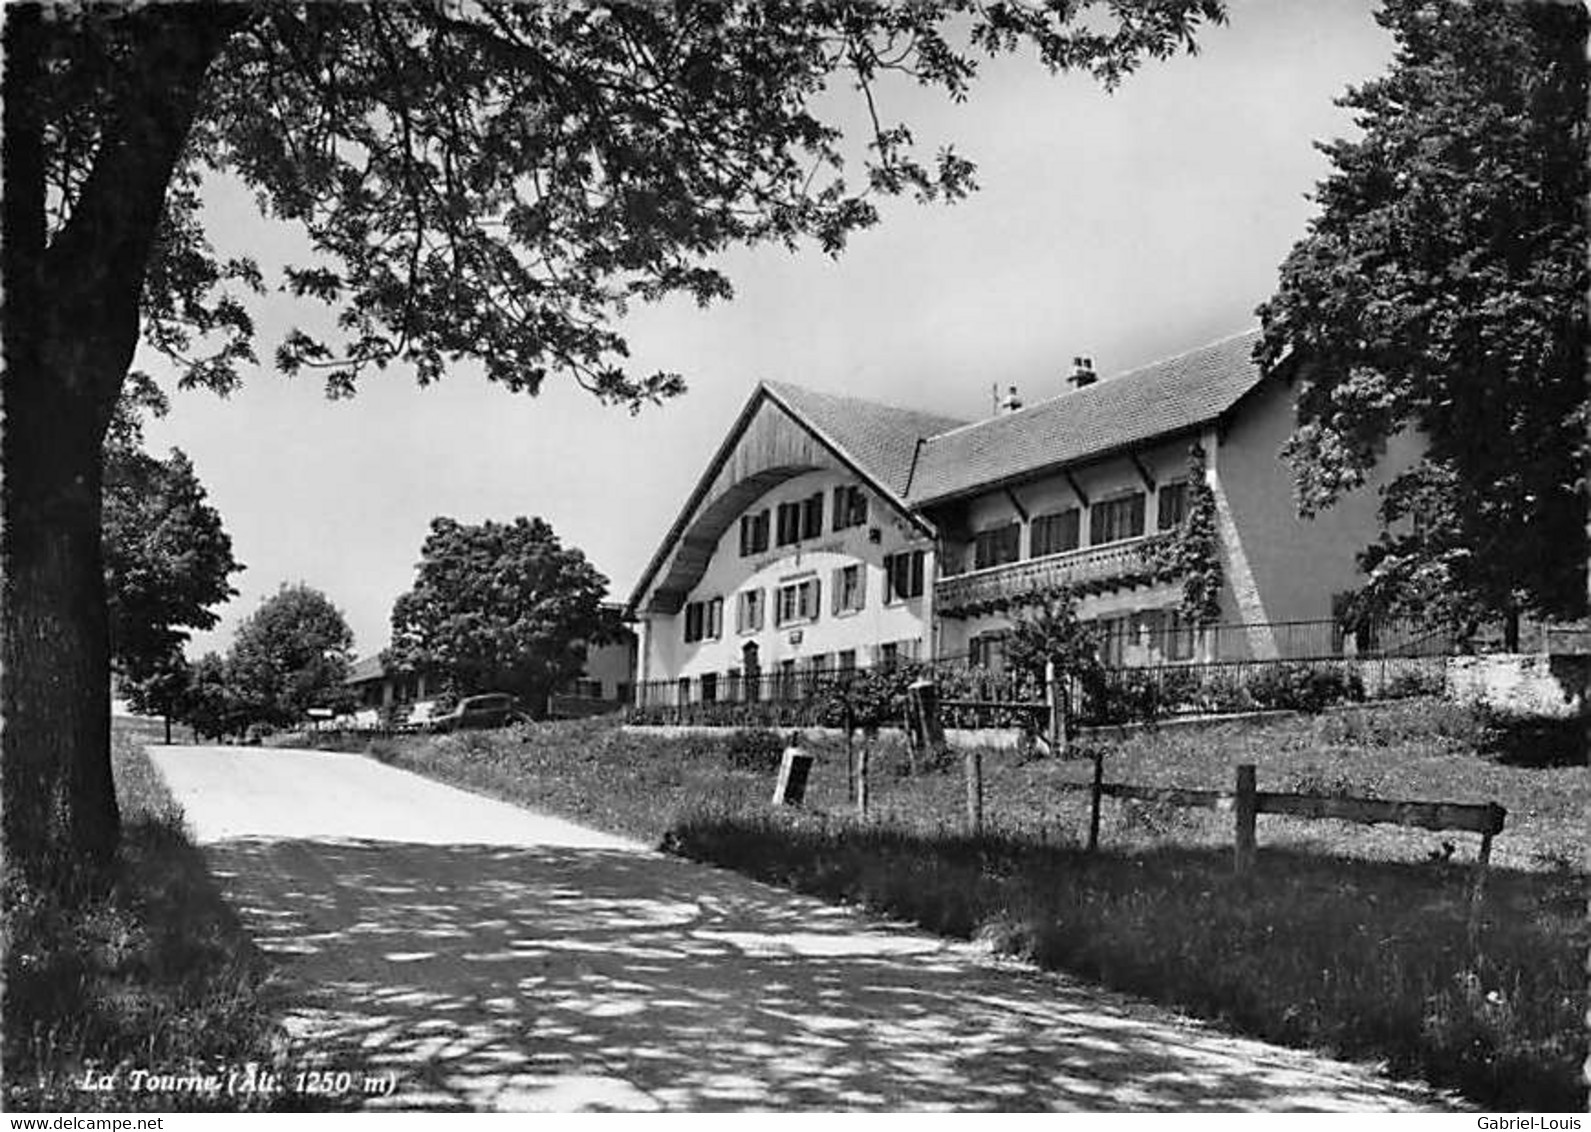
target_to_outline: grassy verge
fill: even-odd
[[[1489,1108],[1576,1111],[1585,1103],[1579,1083],[1581,965],[1585,951],[1583,883],[1554,873],[1503,873],[1493,879],[1479,948],[1470,950],[1464,923],[1468,870],[1455,867],[1352,860],[1288,851],[1265,852],[1253,877],[1235,880],[1227,852],[1170,847],[1098,854],[1007,835],[982,840],[828,821],[807,814],[687,818],[669,836],[671,850],[825,898],[854,902],[947,935],[985,938],[1000,950],[1161,1002],[1254,1036],[1350,1058],[1384,1061],[1391,1072],[1456,1089]]]
[[[150,737],[119,725],[113,734],[113,760],[124,825],[123,842],[107,889],[92,895],[39,892],[8,875],[4,893],[5,997],[5,1108],[9,1111],[251,1110],[302,1107],[290,1096],[272,1099],[226,1096],[224,1075],[249,1063],[285,1068],[288,1044],[262,992],[268,968],[209,877],[201,854],[184,833],[181,813],[140,745]],[[220,1093],[139,1089],[135,1070],[167,1075],[221,1075]],[[91,1092],[82,1086],[89,1073],[109,1076],[115,1087]]]
[[[1500,801],[1509,808],[1508,826],[1497,842],[1478,948],[1471,948],[1464,922],[1474,836],[1262,817],[1260,868],[1244,883],[1230,876],[1230,816],[1147,804],[1107,803],[1101,855],[1080,852],[1087,798],[1061,786],[1088,778],[1089,764],[985,753],[985,815],[994,832],[977,843],[958,835],[964,787],[955,762],[926,774],[906,775],[903,752],[887,746],[874,752],[874,821],[863,827],[850,814],[844,749],[821,748],[803,812],[773,814],[767,804],[780,743],[755,734],[664,739],[594,721],[379,743],[369,753],[401,767],[666,845],[674,851],[832,899],[856,902],[948,935],[988,938],[995,946],[1278,1042],[1385,1062],[1393,1072],[1452,1087],[1486,1107],[1577,1111],[1586,944],[1583,820],[1591,795],[1573,738],[1428,700],[1268,723],[1140,734],[1107,746],[1108,778],[1150,784],[1229,789],[1236,762],[1258,763],[1261,788],[1423,800]]]

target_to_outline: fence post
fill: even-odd
[[[1256,856],[1256,817],[1257,813],[1256,768],[1254,764],[1239,764],[1236,771],[1235,838],[1234,867],[1236,875],[1245,875],[1253,868]]]
[[[857,782],[858,774],[854,739],[855,725],[852,705],[847,697],[844,706],[844,721],[847,763],[847,779],[848,801],[855,802],[857,797]]]
[[[913,754],[912,773],[917,773],[917,756],[922,756],[929,763],[938,764],[943,754],[945,745],[944,732],[940,718],[937,686],[931,679],[919,679],[907,687],[907,701],[908,738]]]
[[[1467,932],[1472,949],[1478,944],[1480,924],[1480,914],[1484,891],[1484,887],[1495,829],[1489,828],[1483,834],[1471,888],[1467,921]],[[1500,815],[1494,815],[1493,826],[1500,827],[1501,823]],[[1497,809],[1494,802],[1492,809]]]
[[[869,788],[868,776],[871,744],[865,740],[858,750],[856,784],[856,797],[858,816],[864,821],[868,818]]]
[[[981,750],[976,747],[969,747],[965,753],[965,762],[967,801],[967,815],[970,834],[974,837],[981,836],[982,828],[983,796],[983,783]]]
[[[906,709],[905,713],[906,735],[910,756],[911,772],[915,776],[919,759],[926,753],[927,731],[925,720],[925,694],[931,686],[926,680],[916,680],[906,688]]]
[[[1093,774],[1090,795],[1090,820],[1087,847],[1089,853],[1097,850],[1099,838],[1103,769],[1103,748],[1095,746],[1092,752],[1093,762]]]
[[[1067,699],[1054,659],[1046,661],[1045,676],[1049,713],[1049,744],[1052,756],[1065,757],[1068,746],[1068,721],[1066,717]]]

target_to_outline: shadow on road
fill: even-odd
[[[604,849],[417,844],[404,842],[237,839],[208,846],[212,866],[262,947],[282,965],[280,990],[295,1016],[304,1060],[336,1064],[339,1052],[399,1074],[398,1092],[385,1103],[406,1107],[515,1110],[798,1109],[1379,1110],[1431,1106],[1432,1099],[1354,1070],[1171,1021],[1161,1012],[1039,973],[981,958],[966,947],[860,920],[855,913],[766,888],[741,877],[655,854]]]

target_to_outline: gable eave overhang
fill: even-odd
[[[699,508],[703,498],[738,443],[763,400],[768,399],[770,391],[760,382],[740,412],[651,559],[625,605],[626,613],[634,619],[648,590],[687,528],[691,518]]]
[[[881,497],[896,512],[929,538],[937,537],[937,530],[928,519],[908,506],[901,496],[784,397],[765,383],[760,382],[727,433],[630,595],[624,607],[632,618],[640,615],[648,595],[676,549],[687,538],[692,523],[702,511],[706,496],[764,402],[773,403],[793,422],[814,438],[837,463],[856,476]],[[770,481],[758,494],[773,486]]]
[[[878,478],[877,474],[860,463],[841,445],[794,407],[778,391],[764,387],[768,396],[824,446],[833,457],[889,503],[895,511],[928,537],[936,537],[937,529],[927,517],[915,511],[899,493]]]
[[[1074,472],[1086,466],[1121,457],[1154,445],[1169,443],[1184,437],[1201,433],[1208,425],[1226,419],[1236,403],[1221,413],[1136,440],[1093,451],[1071,459],[1047,463],[941,494],[919,498],[912,502],[912,507],[924,509],[940,507],[993,492],[1016,487],[1037,479],[1070,471]]]

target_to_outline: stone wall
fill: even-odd
[[[1559,718],[1571,717],[1584,711],[1588,657],[1498,653],[1484,655],[1452,657],[1447,661],[1446,694],[1452,700],[1469,703],[1480,702],[1500,710]]]

